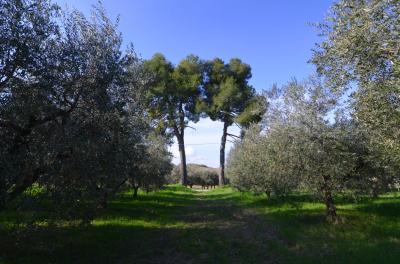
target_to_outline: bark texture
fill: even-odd
[[[337,220],[337,216],[336,209],[333,198],[331,188],[331,178],[328,176],[323,176],[323,184],[322,189],[324,197],[326,208],[326,216],[328,221],[332,222],[336,222]]]
[[[219,185],[222,186],[225,184],[225,150],[227,135],[228,124],[225,120],[223,128],[223,133],[221,138],[220,153],[220,161],[219,180]]]

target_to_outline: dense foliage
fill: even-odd
[[[248,82],[252,75],[250,65],[243,63],[240,59],[236,58],[232,59],[226,64],[222,59],[217,58],[205,63],[205,75],[207,79],[204,86],[204,97],[202,101],[202,106],[206,114],[213,120],[217,120],[223,123],[223,131],[221,139],[220,152],[220,162],[219,185],[223,185],[226,183],[225,174],[225,148],[228,135],[236,140],[239,136],[228,133],[228,129],[231,125],[236,124],[240,126],[245,127],[251,123],[260,121],[265,109],[265,103],[262,97],[257,95],[254,88]]]
[[[145,154],[142,161],[136,165],[134,172],[130,176],[128,181],[129,185],[133,188],[134,192],[134,198],[136,198],[139,188],[143,188],[146,192],[158,190],[165,184],[167,183],[167,177],[170,173],[173,168],[171,161],[171,155],[168,151],[167,147],[168,145],[165,138],[158,135],[152,134],[146,139],[145,143],[147,147]]]
[[[284,194],[296,189],[314,190],[323,200],[327,207],[327,216],[333,220],[337,217],[332,193],[346,191],[355,194],[368,192],[374,194],[388,190],[388,177],[383,168],[369,159],[371,152],[367,150],[366,142],[358,127],[339,106],[337,96],[324,87],[319,81],[311,80],[307,83],[301,84],[295,80],[290,82],[280,90],[271,90],[269,98],[270,106],[268,112],[263,121],[263,130],[257,127],[250,129],[241,141],[236,144],[230,155],[229,162],[229,174],[233,184],[239,189],[277,194]]]
[[[201,114],[197,111],[196,107],[200,99],[200,88],[203,81],[202,75],[201,64],[199,58],[191,55],[184,59],[176,67],[161,54],[155,54],[152,58],[144,63],[146,69],[152,77],[150,88],[147,95],[149,102],[149,112],[152,119],[156,120],[159,131],[173,134],[177,139],[180,155],[181,167],[181,184],[187,185],[187,179],[186,156],[184,142],[184,133],[189,121],[197,122]]]
[[[188,164],[188,184],[191,188],[195,185],[201,186],[203,188],[209,188],[214,187],[219,184],[219,177],[217,168],[212,168],[204,165],[196,164]],[[169,183],[174,183],[172,184],[178,183],[180,178],[180,174],[179,167],[174,167],[174,168],[168,178]]]
[[[91,215],[90,208],[104,207],[108,198],[113,195],[136,173],[137,167],[144,163],[148,164],[149,156],[154,156],[154,145],[148,138],[151,128],[145,109],[144,93],[149,82],[141,62],[136,56],[132,48],[121,53],[122,39],[116,25],[109,20],[101,7],[95,7],[90,20],[78,11],[64,12],[47,0],[35,1],[15,1],[0,1],[1,36],[5,41],[0,42],[0,142],[0,203],[3,208],[35,183],[43,187],[62,213],[73,214],[77,211],[84,211],[86,216]],[[167,151],[157,151],[157,155],[166,157],[151,158],[155,164],[164,168],[169,161]],[[152,170],[152,175],[146,180],[157,178]],[[161,172],[167,174],[169,170],[162,168]]]
[[[232,182],[238,189],[279,194],[289,192],[294,189],[301,190],[313,190],[322,197],[326,205],[328,219],[337,220],[333,196],[334,192],[344,192],[353,194],[368,193],[375,196],[398,185],[399,153],[398,139],[399,133],[399,55],[400,50],[399,25],[400,6],[398,1],[380,1],[340,0],[333,5],[325,23],[318,24],[323,40],[314,51],[311,62],[316,65],[319,79],[314,77],[305,83],[291,82],[281,89],[271,89],[267,95],[269,106],[261,126],[250,129],[241,142],[236,143],[229,157],[229,171]]]
[[[289,151],[290,146],[287,141],[287,135],[283,133],[288,131],[278,131],[278,127],[273,131],[269,132],[268,135],[260,134],[260,128],[254,124],[246,133],[243,139],[235,144],[234,148],[230,151],[227,164],[227,174],[233,186],[242,191],[251,191],[257,193],[266,193],[268,197],[274,195],[278,196],[287,194],[298,186],[298,173],[295,169],[294,163],[297,156],[293,152]]]
[[[204,61],[193,55],[189,55],[176,66],[171,63],[161,54],[156,54],[149,60],[145,61],[145,67],[153,78],[148,95],[150,115],[157,124],[159,130],[167,134],[172,134],[177,140],[180,156],[180,165],[181,183],[185,185],[189,184],[188,177],[184,139],[184,134],[189,122],[197,122],[200,117],[208,117],[223,123],[223,131],[221,139],[219,184],[222,185],[226,182],[224,174],[225,160],[225,147],[228,136],[239,137],[228,133],[228,127],[235,123],[246,128],[250,123],[260,121],[265,109],[265,102],[263,97],[257,95],[256,91],[248,82],[251,77],[251,67],[237,58],[231,59],[229,63],[225,63],[219,58],[208,61]]]
[[[393,177],[398,177],[398,173],[400,161],[400,136],[399,132],[400,120],[399,110],[400,106],[400,18],[400,4],[398,0],[368,0],[364,1],[358,0],[341,0],[333,5],[330,13],[325,22],[318,25],[323,41],[317,45],[311,61],[317,66],[317,70],[325,79],[327,86],[336,91],[345,92],[349,90],[353,92],[353,116],[367,136],[368,149],[376,156],[369,157],[380,162],[387,172],[391,172]]]

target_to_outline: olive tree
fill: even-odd
[[[202,186],[203,190],[205,188],[210,188],[214,187],[219,184],[218,183],[218,171],[217,169],[208,167],[204,165],[193,164],[189,164],[188,169],[188,181],[191,188],[194,185],[198,185]]]
[[[257,193],[265,193],[269,197],[272,195],[281,196],[289,193],[298,186],[299,181],[297,164],[294,160],[299,158],[288,140],[290,131],[291,130],[276,126],[267,133],[261,133],[260,125],[252,125],[246,132],[242,140],[236,142],[228,157],[227,170],[227,175],[231,181],[231,184],[236,188],[242,191],[251,191]]]
[[[366,133],[369,152],[379,154],[371,157],[386,166],[386,172],[398,177],[400,158],[399,132],[400,120],[398,112],[400,107],[400,26],[399,20],[400,12],[400,5],[398,0],[389,0],[385,1],[375,0],[341,0],[332,5],[331,11],[325,21],[318,25],[323,40],[316,47],[311,61],[317,66],[318,71],[325,79],[327,85],[333,90],[342,92],[353,91],[353,98],[354,118]]]
[[[78,11],[64,12],[48,1],[15,1],[0,2],[1,35],[4,40],[0,44],[1,59],[0,64],[0,142],[0,198],[3,207],[35,183],[41,184],[56,201],[60,211],[66,212],[61,205],[66,204],[66,208],[74,209],[83,206],[104,204],[108,197],[117,190],[126,179],[132,165],[141,161],[145,151],[144,139],[150,130],[142,102],[143,92],[148,82],[141,63],[132,50],[124,54],[120,50],[122,39],[117,29],[117,24],[110,21],[101,7],[96,7],[93,12],[92,19],[88,19]]]
[[[168,150],[168,143],[165,137],[155,134],[151,134],[146,140],[145,146],[146,148],[143,159],[140,163],[137,163],[136,167],[130,172],[129,185],[133,187],[134,192],[132,197],[136,198],[138,193],[139,187],[147,191],[151,191],[160,189],[167,181],[167,177],[171,172],[173,168],[171,161],[172,159],[170,152]]]
[[[338,106],[337,96],[331,92],[318,81],[311,79],[303,84],[293,80],[281,89],[273,89],[270,93],[268,112],[263,121],[263,128],[261,132],[254,131],[247,133],[242,141],[237,143],[231,154],[229,165],[232,172],[232,182],[240,188],[247,190],[274,192],[280,189],[289,191],[300,184],[320,195],[326,206],[327,220],[336,221],[337,217],[334,199],[334,192],[345,190],[346,182],[353,177],[356,168],[357,154],[352,147],[347,124],[348,120]]]
[[[44,153],[45,145],[42,137],[34,130],[38,127],[46,125],[49,121],[59,118],[75,107],[73,103],[57,104],[63,106],[62,110],[48,101],[51,95],[49,91],[49,73],[55,65],[57,42],[60,38],[59,28],[55,20],[58,14],[58,7],[47,1],[0,1],[0,33],[2,41],[0,43],[0,168],[0,207],[4,206],[8,200],[12,199],[33,183],[44,171],[43,160],[38,158],[40,152]],[[72,100],[73,94],[67,96]]]

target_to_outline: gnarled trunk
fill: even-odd
[[[228,124],[225,120],[223,128],[223,134],[221,138],[220,153],[220,162],[219,181],[219,185],[222,186],[225,184],[225,145],[226,147],[227,132]]]
[[[30,172],[27,172],[21,180],[13,186],[11,190],[6,191],[2,197],[0,197],[0,210],[5,208],[7,204],[15,199],[26,190],[31,187],[34,183],[36,183],[39,178],[44,172],[43,168],[37,168]]]
[[[120,189],[126,182],[129,179],[127,178],[126,178],[123,180],[113,188],[112,189],[104,190],[104,192],[102,196],[97,205],[97,208],[101,210],[103,210],[107,207],[109,199],[115,196]]]
[[[337,221],[337,217],[336,208],[334,204],[334,202],[331,190],[331,180],[330,176],[323,176],[323,184],[322,189],[321,187],[324,196],[324,200],[326,207],[326,214],[327,220],[331,222],[335,222]]]

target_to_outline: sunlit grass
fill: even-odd
[[[317,262],[332,263],[396,263],[400,257],[400,199],[398,193],[387,194],[373,200],[369,199],[356,203],[342,203],[337,204],[338,213],[342,221],[336,225],[329,224],[324,221],[325,206],[316,200],[310,201],[302,201],[313,198],[296,196],[287,197],[282,200],[278,199],[268,200],[264,195],[256,196],[249,194],[239,194],[232,191],[232,198],[239,201],[242,205],[252,207],[279,227],[280,232],[287,241],[288,246],[284,250],[280,250],[285,262],[302,263],[313,263]],[[340,202],[342,197],[337,197]],[[228,192],[226,189],[221,192]]]
[[[234,260],[240,263],[263,263],[265,253],[274,259],[284,263],[397,263],[400,258],[400,193],[385,194],[376,199],[365,198],[356,203],[342,197],[336,197],[338,213],[342,219],[341,223],[335,225],[329,224],[324,220],[325,206],[313,196],[305,193],[279,198],[267,199],[265,195],[256,195],[238,192],[229,187],[206,191],[196,191],[174,184],[156,193],[139,193],[138,199],[134,201],[132,191],[125,192],[109,203],[109,208],[100,216],[95,218],[89,226],[80,226],[75,222],[61,219],[51,220],[47,211],[40,206],[42,200],[31,200],[29,205],[18,210],[10,210],[0,213],[0,263],[108,263],[112,262],[131,263],[156,262],[160,259],[172,261],[174,256],[179,256],[175,263],[193,262],[198,263],[230,263]],[[229,222],[239,209],[253,210],[258,216],[259,220],[254,232],[261,232],[258,237],[244,238],[238,222]],[[269,229],[277,230],[277,237],[270,238],[267,234],[264,239],[262,232]]]

